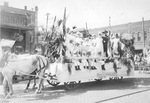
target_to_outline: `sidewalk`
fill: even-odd
[[[144,72],[134,71],[134,75],[133,78],[150,78],[150,72]]]

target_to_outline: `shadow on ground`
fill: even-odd
[[[77,89],[73,90],[67,90],[63,89],[66,88],[62,85],[55,87],[48,87],[44,89],[42,93],[35,96],[35,98],[29,98],[28,101],[41,100],[49,100],[56,99],[60,97],[71,95],[74,96],[72,95],[77,95],[85,93],[89,91],[97,91],[114,90],[120,90],[131,89],[135,89],[139,88],[138,85],[149,86],[150,86],[150,78],[125,78],[127,79],[119,80],[115,80],[117,81],[111,80],[113,81],[107,80],[99,82],[91,82],[81,83],[79,87]]]
[[[98,82],[94,81],[82,83],[79,86],[79,87],[74,90],[65,90],[65,86],[63,85],[58,85],[57,87],[53,87],[49,85],[47,86],[49,87],[44,88],[41,94],[34,95],[35,90],[30,90],[30,92],[28,93],[24,93],[22,88],[15,88],[15,92],[11,99],[8,101],[6,100],[0,100],[0,103],[9,103],[9,101],[14,98],[26,98],[27,103],[28,102],[38,100],[50,100],[59,98],[65,96],[69,96],[69,95],[73,96],[86,93],[86,92],[91,91],[98,91],[115,90],[119,90],[134,89],[141,88],[137,86],[140,85],[149,87],[150,85],[150,78],[125,78],[122,80],[106,80]],[[3,98],[3,97],[4,96],[0,95],[1,98],[0,99]],[[17,86],[17,84],[14,85]]]

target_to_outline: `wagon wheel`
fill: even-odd
[[[122,76],[118,79],[121,80],[123,79],[123,76]]]
[[[61,83],[59,82],[58,82],[54,80],[55,81],[51,80],[47,80],[47,82],[51,85],[55,87],[59,85]]]
[[[123,78],[123,76],[119,77],[110,77],[109,80],[115,80],[116,81],[124,79]]]
[[[122,80],[123,78],[123,76],[119,77],[116,77],[113,79],[118,80]]]
[[[114,78],[113,77],[109,77],[109,80],[114,80]]]
[[[74,81],[70,82],[65,82],[64,84],[66,88],[66,89],[71,90],[76,89],[79,85],[81,82],[82,81],[76,82],[77,81]]]
[[[96,82],[101,82],[102,80],[102,78],[98,78],[100,79],[95,79]]]

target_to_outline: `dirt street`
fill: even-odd
[[[45,87],[42,92],[41,94],[34,95],[34,92],[35,90],[30,89],[29,93],[24,93],[24,90],[26,86],[26,82],[20,82],[13,85],[14,90],[14,94],[13,95],[10,99],[6,100],[3,99],[3,89],[1,85],[0,88],[0,103],[47,103],[102,103],[100,102],[109,103],[150,103],[150,97],[149,99],[150,91],[150,74],[141,73],[143,74],[135,73],[137,74],[133,77],[135,78],[125,78],[122,80],[116,81],[112,80],[112,81],[106,79],[99,82],[93,81],[81,83],[79,87],[77,89],[73,90],[65,90],[65,88],[62,84],[56,87],[53,87],[49,85],[49,84],[45,82]]]

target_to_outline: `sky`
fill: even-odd
[[[4,1],[5,1],[9,2],[9,6],[12,7],[23,9],[24,9],[24,6],[27,6],[27,9],[30,10],[36,6],[38,6],[39,9],[38,14],[38,25],[40,26],[44,26],[45,28],[46,22],[46,13],[50,13],[49,18],[49,25],[51,25],[55,16],[59,19],[63,19],[64,8],[66,7],[67,21],[66,27],[71,27],[75,26],[79,28],[85,28],[87,23],[89,29],[99,28],[102,27],[109,26],[109,22],[111,26],[116,25],[132,22],[141,21],[143,16],[144,18],[144,20],[150,20],[150,0],[0,0],[0,5],[3,5]],[[110,16],[110,20],[109,18]]]

